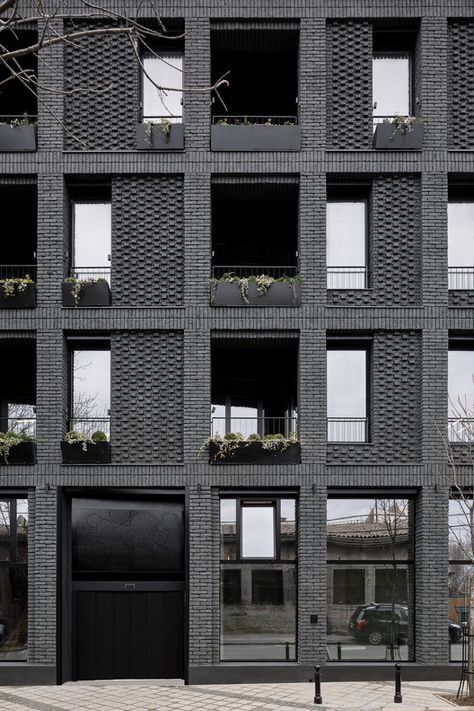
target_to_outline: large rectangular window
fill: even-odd
[[[143,107],[143,121],[150,122],[168,121],[172,123],[181,123],[183,112],[182,102],[183,94],[183,53],[158,52],[145,54],[142,59],[143,71],[142,99]]]
[[[110,347],[108,342],[98,341],[96,346],[93,342],[85,341],[83,345],[79,342],[74,342],[71,352],[71,396],[70,411],[71,415],[69,429],[90,435],[98,431],[104,432],[109,439],[110,433],[110,408],[111,404],[110,371]]]
[[[374,54],[373,61],[373,110],[374,124],[381,122],[386,118],[392,118],[396,115],[405,116],[411,116],[411,62],[409,53],[399,52],[387,52]]]
[[[449,558],[448,581],[448,625],[451,661],[462,661],[462,624],[468,622],[469,600],[469,580],[474,574],[474,555],[472,543],[472,536],[474,529],[474,501],[470,490],[455,489],[452,493],[449,505]]]
[[[449,201],[448,206],[448,277],[449,290],[474,290],[474,201]]]
[[[369,498],[358,498],[342,495],[328,498],[327,516],[328,578],[328,628],[327,651],[330,660],[392,661],[397,659],[414,660],[414,626],[413,622],[414,574],[413,500],[404,498],[395,498],[388,495]]]
[[[448,437],[451,442],[465,443],[474,441],[474,341],[450,341],[448,357]]]
[[[327,404],[328,442],[364,442],[368,440],[367,396],[367,349],[344,347],[329,344],[327,352]]]
[[[72,239],[73,244],[72,253],[71,274],[78,279],[84,280],[95,279],[105,279],[110,283],[112,218],[111,213],[111,202],[107,200],[90,200],[73,200],[72,205],[72,224],[73,228]]]
[[[28,575],[27,571],[28,551],[28,501],[26,497],[6,496],[0,494],[0,661],[10,662],[15,661],[27,661],[28,601]]]
[[[363,200],[331,200],[327,202],[327,226],[326,230],[327,238],[327,289],[363,289],[368,286],[367,279],[367,202]]]
[[[233,497],[222,498],[220,504],[221,593],[220,610],[221,632],[220,656],[223,661],[253,660],[258,661],[296,660],[296,500],[292,497],[276,497],[264,498]]]

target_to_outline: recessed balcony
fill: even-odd
[[[36,185],[25,185],[21,184],[0,186],[0,209],[2,216],[2,227],[5,237],[0,244],[0,308],[34,308],[36,304],[36,271],[37,227],[36,223],[37,207]]]
[[[0,465],[15,465],[34,464],[36,460],[36,355],[35,342],[28,339],[8,339],[0,344],[0,359],[8,376],[4,377],[0,397]]]

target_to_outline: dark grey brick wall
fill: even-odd
[[[172,462],[182,462],[183,454],[183,338],[182,333],[170,332],[127,332],[114,333],[111,340],[112,435],[113,461],[121,463],[149,463],[153,461]]]
[[[474,70],[474,22],[461,20],[449,22],[449,56],[448,103],[450,110],[448,125],[449,137],[449,146],[453,148],[470,149],[474,144],[474,129],[472,121],[472,115],[474,107],[474,84],[472,79]]]
[[[113,244],[112,295],[114,306],[169,306],[182,304],[183,298],[184,262],[184,221],[183,180],[181,176],[119,176],[112,180],[112,238]]]

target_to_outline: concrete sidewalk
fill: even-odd
[[[314,685],[310,683],[232,685],[183,686],[181,682],[125,681],[68,683],[62,686],[18,687],[0,687],[0,711],[249,711],[253,710],[278,711],[308,711],[312,709],[347,711],[358,709],[401,711],[425,711],[460,708],[474,709],[470,706],[457,707],[439,697],[445,694],[454,695],[457,689],[457,682],[407,682],[402,685],[403,703],[393,704],[394,689],[393,682],[329,682],[322,685],[323,705],[313,705]]]

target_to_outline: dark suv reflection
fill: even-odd
[[[372,603],[367,605],[359,606],[351,616],[348,625],[349,632],[356,640],[373,645],[386,644],[391,642],[398,643],[406,641],[408,634],[408,608],[401,605],[392,605],[388,603]]]

